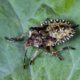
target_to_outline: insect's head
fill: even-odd
[[[41,37],[37,36],[34,36],[34,35],[30,37],[26,42],[26,46],[28,47],[29,46],[33,46],[38,48],[39,47],[42,45],[42,41]]]
[[[26,46],[29,47],[27,46],[32,46],[33,45],[33,41],[30,37],[26,42]]]

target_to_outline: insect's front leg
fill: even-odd
[[[40,54],[39,51],[40,50],[36,50],[35,52],[30,59],[28,58],[26,54],[27,53],[27,49],[25,52],[24,61],[23,68],[26,69],[27,65],[31,64],[29,65],[31,65],[38,56]]]
[[[34,54],[32,56],[30,60],[29,64],[32,64],[34,61],[38,56],[40,54],[38,50],[36,50]]]
[[[29,60],[26,54],[27,54],[27,50],[26,49],[24,57],[23,67],[25,70],[28,64],[29,66],[28,60],[29,62]]]
[[[23,41],[24,39],[24,35],[28,33],[22,33],[20,36],[16,37],[8,38],[10,37],[5,37],[5,39],[10,41],[14,41],[18,42],[19,41]]]

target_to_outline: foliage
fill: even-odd
[[[23,45],[23,43],[16,43],[7,41],[3,38],[6,36],[13,37],[13,36],[17,36],[23,32],[29,31],[28,30],[30,26],[35,26],[38,24],[39,24],[48,17],[53,18],[69,19],[73,21],[77,24],[79,24],[80,20],[80,0],[0,0],[0,80],[80,80],[80,30],[78,30],[74,38],[73,38],[69,41],[63,44],[64,45],[57,46],[57,49],[59,49],[63,47],[64,46],[69,45],[75,47],[76,49],[75,51],[71,50],[69,50],[62,52],[63,57],[64,55],[65,60],[63,61],[58,60],[58,58],[50,56],[48,53],[46,56],[44,50],[41,55],[41,56],[36,59],[34,64],[30,66],[26,67],[28,68],[24,70],[23,67],[23,60],[25,51]],[[26,54],[30,57],[33,53],[36,50],[31,47],[32,48],[28,48],[28,53]]]

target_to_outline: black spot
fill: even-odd
[[[55,38],[53,38],[53,41],[56,42],[58,40]]]
[[[65,29],[65,25],[60,25],[60,29],[61,28]]]
[[[57,31],[60,29],[58,28],[60,27],[56,26],[55,25],[54,30],[58,30]]]
[[[43,48],[43,45],[39,45],[39,48]]]

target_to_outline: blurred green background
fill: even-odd
[[[36,26],[36,25],[41,23],[42,22],[47,18],[53,18],[68,19],[74,21],[75,23],[80,25],[80,0],[0,0],[0,80],[80,80],[80,30],[80,26],[79,25],[78,30],[76,33],[75,37],[73,38],[69,41],[59,46],[57,46],[57,49],[59,49],[63,47],[64,46],[69,45],[75,47],[76,49],[75,51],[71,50],[63,51],[62,54],[63,55],[65,59],[64,61],[60,61],[58,58],[50,56],[49,54],[47,55],[44,54],[45,52],[38,57],[33,65],[26,67],[28,68],[24,70],[23,67],[23,60],[25,51],[23,43],[17,43],[6,41],[4,38],[4,36],[14,37],[17,36],[23,32],[24,32],[28,31],[30,26]],[[29,50],[28,51],[27,55],[30,57],[35,51],[36,50],[31,47],[27,49]]]

